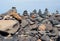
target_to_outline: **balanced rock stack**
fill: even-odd
[[[11,9],[5,13],[4,14],[0,14],[0,41],[60,41],[60,15],[57,11],[55,14],[49,13],[48,9],[46,8],[44,13],[43,14],[40,8],[38,13],[35,8],[33,11],[33,12],[29,13],[27,12],[29,11],[25,10],[22,15],[20,15],[17,11],[16,7],[12,7],[12,9]],[[57,15],[57,13],[58,13],[58,14]],[[29,16],[29,14],[30,14],[30,15]]]

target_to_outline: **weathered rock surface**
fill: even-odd
[[[19,25],[18,21],[14,20],[0,20],[0,31],[4,31],[10,33],[14,33],[18,30],[19,26]]]
[[[27,10],[26,9],[23,13],[23,15],[21,15],[18,13],[17,12],[16,7],[12,7],[12,9],[11,9],[7,12],[5,13],[0,15],[0,41],[60,41],[60,14],[57,14],[58,12],[55,14],[50,14],[47,8],[46,8],[44,13],[42,14],[41,10],[40,9],[38,14],[36,11],[37,10],[32,10],[34,11],[29,14],[31,15],[29,15]]]

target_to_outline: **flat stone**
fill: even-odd
[[[19,24],[18,21],[15,20],[0,20],[0,31],[4,31],[9,33],[13,33],[16,32],[18,29],[19,28],[19,25],[18,25]],[[16,26],[15,24],[17,24]],[[15,25],[15,26],[14,25]]]

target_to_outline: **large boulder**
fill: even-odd
[[[12,34],[16,32],[18,30],[19,26],[19,25],[18,21],[14,20],[0,20],[0,31],[9,32],[7,33],[12,33]]]

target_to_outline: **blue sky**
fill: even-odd
[[[55,12],[55,10],[59,10],[60,12],[60,0],[0,0],[0,14],[5,12],[9,10],[9,8],[10,10],[12,6],[15,6],[16,7],[18,12],[21,13],[25,10],[28,10],[30,12],[34,9],[38,9],[36,10],[41,9],[43,12],[45,8],[48,8],[50,12]]]

